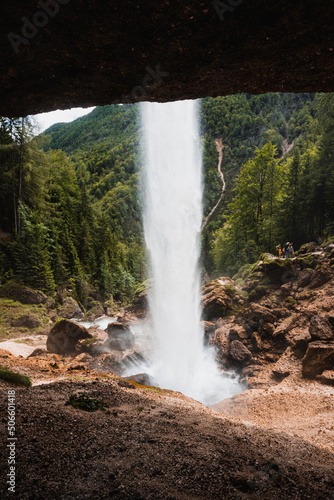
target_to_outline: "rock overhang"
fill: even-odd
[[[113,0],[106,3],[95,0],[14,0],[1,6],[0,26],[1,66],[1,88],[0,115],[12,117],[71,107],[99,105],[146,100],[165,101],[223,95],[244,92],[255,94],[272,91],[281,92],[328,92],[333,90],[333,18],[334,4],[329,0],[318,2],[307,0],[292,3],[288,1],[238,0],[191,2],[187,0],[177,2],[148,0],[140,2],[129,0],[120,3]]]

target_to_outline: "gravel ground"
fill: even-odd
[[[16,406],[15,497],[20,499],[140,499],[144,500],[169,499],[329,499],[334,498],[334,455],[327,448],[306,442],[302,437],[289,435],[283,430],[243,422],[236,418],[223,416],[178,393],[129,384],[112,377],[102,379],[91,374],[89,382],[63,381],[15,390]],[[0,485],[1,499],[13,498],[13,494],[7,490],[6,477],[8,470],[7,426],[8,388],[2,386],[0,403],[2,416],[1,435],[2,451],[0,461],[1,479]],[[64,405],[70,395],[82,391],[108,404],[107,410],[90,413]]]

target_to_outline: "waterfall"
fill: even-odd
[[[167,103],[141,103],[145,156],[144,193],[144,231],[153,286],[149,295],[149,303],[154,335],[154,346],[152,364],[150,374],[158,385],[164,388],[176,390],[208,404],[219,401],[240,391],[240,387],[236,380],[222,376],[218,371],[213,348],[205,348],[203,342],[203,328],[201,324],[201,280],[199,266],[203,182],[202,175],[202,151],[200,146],[197,103],[192,100]]]

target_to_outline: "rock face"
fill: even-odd
[[[334,244],[330,242],[323,246],[315,245],[307,245],[293,259],[280,259],[264,254],[258,263],[253,266],[242,285],[238,280],[238,287],[249,293],[249,300],[245,299],[238,304],[227,294],[216,294],[211,282],[209,289],[204,288],[204,297],[207,301],[207,306],[219,304],[221,312],[218,317],[219,307],[214,308],[215,318],[209,308],[215,329],[211,325],[210,344],[217,347],[217,355],[222,366],[227,369],[232,368],[244,378],[248,377],[248,386],[252,388],[279,383],[287,377],[295,377],[316,378],[324,383],[332,383],[332,373],[322,376],[323,371],[334,371],[334,312],[334,282],[332,272]],[[265,285],[266,294],[260,294],[255,302],[252,291]],[[314,283],[322,276],[322,284],[315,287]],[[224,282],[224,277],[215,282]]]
[[[302,373],[305,378],[315,378],[320,375],[326,370],[333,370],[334,366],[334,342],[330,342],[326,343],[318,341],[316,342],[311,342],[308,346],[306,353],[302,361]]]
[[[0,48],[1,58],[0,86],[3,98],[0,104],[0,116],[22,116],[55,109],[144,100],[166,101],[240,93],[333,91],[330,76],[334,70],[332,32],[334,3],[330,1],[318,2],[314,0],[267,2],[261,0],[220,2],[160,2],[146,0],[135,5],[131,2],[81,0],[79,9],[75,2],[55,0],[37,3],[20,0],[13,0],[1,4]]]
[[[23,304],[43,304],[47,302],[48,298],[43,292],[36,290],[31,289],[27,287],[16,284],[7,284],[0,287],[0,297],[7,298],[21,302]]]
[[[66,319],[62,319],[57,322],[50,332],[47,339],[47,351],[62,355],[70,354],[75,352],[76,345],[80,339],[85,339],[93,337],[89,333],[87,329],[83,326],[73,322]]]
[[[135,344],[134,336],[130,330],[128,325],[120,322],[109,323],[107,330],[108,336],[108,340],[105,345],[106,345],[111,349],[119,350],[123,351],[124,350],[133,348]]]

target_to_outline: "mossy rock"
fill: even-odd
[[[15,385],[22,385],[27,387],[32,386],[32,383],[29,377],[26,376],[15,372],[13,372],[3,367],[0,367],[0,379]]]
[[[104,412],[108,405],[102,401],[91,397],[83,391],[78,394],[74,394],[70,395],[69,400],[65,404],[65,406],[71,405],[73,408],[80,409],[85,411],[92,412],[96,411],[100,409]]]
[[[48,301],[48,297],[44,293],[40,291],[31,289],[27,287],[12,282],[4,285],[0,287],[0,298],[8,298],[19,302],[23,304],[44,304]]]

